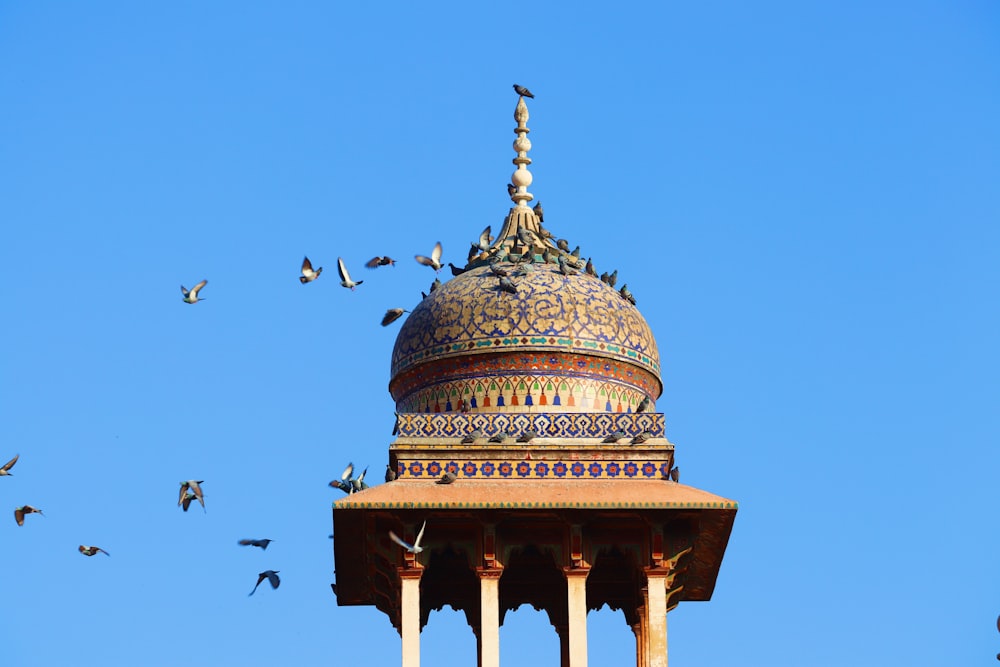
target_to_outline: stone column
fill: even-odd
[[[590,568],[573,568],[564,570],[567,582],[568,621],[569,667],[587,667],[588,654],[587,649],[586,619],[587,615],[586,586],[586,580]]]
[[[502,573],[500,569],[484,569],[477,570],[480,583],[480,628],[477,634],[479,654],[479,667],[499,667],[500,663],[499,656],[499,580]]]
[[[648,667],[667,667],[668,663],[667,651],[666,618],[666,606],[667,602],[666,593],[666,579],[668,572],[664,570],[647,570],[646,575],[647,579],[648,601],[646,607],[646,628],[648,639]]]
[[[569,667],[569,630],[567,625],[560,626],[554,626],[560,643],[560,667]]]
[[[420,597],[419,586],[423,569],[400,569],[399,574],[401,581],[401,626],[402,648],[402,667],[419,667],[420,659],[419,639],[420,631]]]

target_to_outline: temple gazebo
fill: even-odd
[[[527,105],[520,97],[514,115],[517,122],[511,209],[501,230],[485,249],[475,248],[463,272],[429,294],[404,321],[393,351],[389,390],[396,403],[398,437],[389,445],[389,461],[399,478],[338,500],[333,507],[338,605],[376,605],[401,633],[403,667],[419,666],[419,634],[431,611],[447,605],[463,611],[477,639],[480,667],[499,667],[499,628],[507,611],[526,603],[545,611],[560,639],[562,667],[584,667],[587,663],[586,614],[606,604],[621,612],[636,636],[636,666],[667,666],[667,613],[682,601],[710,600],[737,510],[737,503],[673,480],[675,448],[665,436],[664,416],[654,409],[662,390],[658,349],[651,331],[626,291],[615,290],[612,278],[602,279],[544,227],[541,209],[531,207]],[[412,554],[389,538],[390,530],[412,543],[424,522],[423,552]],[[446,472],[454,482],[440,484]]]

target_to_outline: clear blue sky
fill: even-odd
[[[515,82],[531,87],[532,191],[545,203],[547,226],[593,257],[600,270],[618,268],[658,338],[666,388],[659,401],[687,483],[741,502],[713,601],[683,604],[670,615],[670,664],[707,666],[990,665],[1000,648],[997,514],[1000,240],[1000,4],[981,2],[701,3],[481,3],[0,2],[0,266],[6,287],[0,341],[0,460],[21,453],[13,476],[0,479],[3,665],[324,665],[347,659],[385,666],[399,661],[398,635],[374,608],[338,608],[332,596],[331,480],[349,460],[380,475],[390,439],[389,357],[397,328],[377,326],[386,307],[412,307],[434,276],[411,259],[442,241],[446,260],[459,263],[482,227],[500,222],[508,207]],[[541,615],[522,607],[500,632],[503,665],[557,663],[558,639]],[[474,664],[475,642],[460,613],[435,612],[422,640],[425,664]],[[621,614],[606,609],[589,617],[591,666],[616,667],[632,659],[634,643]],[[208,513],[176,509],[178,481],[204,479]],[[366,282],[353,293],[336,284],[338,255]],[[295,279],[304,253],[328,272],[305,288]],[[247,597],[259,570],[280,569],[283,584]],[[361,263],[377,253],[401,258],[397,268],[366,272]],[[26,502],[47,512],[18,529],[10,512]],[[204,304],[185,305],[178,288],[204,279]],[[274,538],[267,553],[235,545],[243,537]],[[112,557],[83,558],[77,544],[101,545]]]

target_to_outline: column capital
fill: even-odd
[[[499,579],[503,573],[503,568],[476,567],[475,571],[479,579]]]
[[[412,568],[397,567],[397,573],[400,579],[415,579],[419,580],[421,578],[424,571],[424,567]]]
[[[586,566],[582,567],[563,567],[562,570],[564,575],[567,579],[586,578],[591,570],[590,566]]]

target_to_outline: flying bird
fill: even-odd
[[[644,396],[638,405],[636,409],[636,413],[640,413],[644,412],[648,409],[650,404],[650,400],[649,396]]]
[[[346,493],[350,494],[353,488],[350,481],[354,468],[353,463],[349,463],[343,472],[339,480],[334,480],[329,483],[329,486],[340,489]]]
[[[24,517],[28,514],[37,513],[43,516],[42,510],[33,507],[29,505],[25,505],[17,508],[14,511],[15,520],[18,526],[24,526]]]
[[[267,579],[271,585],[273,589],[277,589],[280,584],[280,580],[277,574],[281,571],[267,570],[266,571],[259,573],[257,582],[253,589],[249,595],[252,596],[261,582]]]
[[[12,474],[9,471],[15,464],[18,460],[20,454],[18,454],[0,468],[0,476],[8,476]]]
[[[207,280],[202,280],[194,286],[191,290],[188,290],[181,284],[181,290],[183,294],[183,300],[185,303],[194,304],[203,299],[199,299],[199,291],[207,285]]]
[[[199,485],[205,482],[202,480],[188,480],[180,483],[180,491],[178,505],[180,506],[184,504],[185,497],[188,490],[192,492],[203,508],[204,511],[205,505],[202,489]],[[189,500],[187,504],[191,504]]]
[[[389,265],[394,266],[397,261],[387,256],[375,256],[364,265],[370,269],[374,269],[380,266],[384,266]]]
[[[181,504],[184,512],[187,512],[191,504],[197,497],[194,493],[189,491],[183,497]]]
[[[420,545],[426,526],[426,522],[425,520],[413,544],[411,545],[397,536],[393,531],[389,531],[389,537],[395,542],[411,553],[416,554],[420,553],[424,548]]]
[[[493,236],[491,234],[491,226],[487,226],[481,233],[479,237],[478,243],[472,243],[473,247],[484,252],[489,250],[490,244],[493,240]]]
[[[365,281],[353,281],[350,276],[344,263],[341,257],[338,257],[338,272],[341,279],[341,284],[343,287],[351,289],[353,291],[355,287],[363,283]]]
[[[519,96],[528,97],[533,99],[534,95],[526,88],[517,84],[512,84],[515,91]]]
[[[621,430],[616,430],[608,435],[601,443],[610,444],[616,443],[620,440],[626,437],[625,431]]]
[[[314,270],[308,257],[304,257],[301,267],[301,276],[299,277],[300,283],[305,284],[313,281],[319,277],[323,269],[322,267]]]
[[[262,550],[266,550],[268,546],[273,540],[269,539],[242,539],[238,541],[238,545],[245,546],[249,546],[258,547],[262,549]]]
[[[443,264],[441,263],[442,249],[441,243],[437,242],[435,245],[430,257],[428,257],[421,255],[415,255],[415,260],[421,264],[433,268],[436,272],[441,270],[443,268]]]
[[[444,485],[451,484],[455,482],[457,478],[456,474],[449,471],[445,471],[441,477],[434,483]]]
[[[387,310],[381,321],[381,326],[387,326],[401,317],[404,313],[411,312],[402,308],[393,308]]]
[[[397,471],[390,465],[392,464],[387,464],[385,474],[385,482],[388,483],[396,480],[398,475]]]
[[[107,556],[111,556],[106,551],[96,546],[88,546],[80,545],[77,550],[82,554],[86,556],[91,557],[97,554],[98,552],[103,553]]]
[[[358,477],[350,479],[351,489],[351,493],[362,491],[367,489],[370,487],[363,481],[368,469],[367,466]]]

